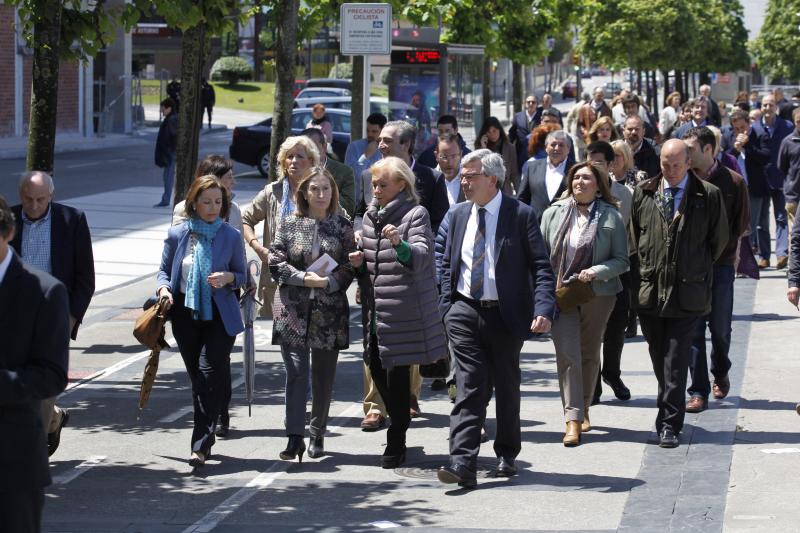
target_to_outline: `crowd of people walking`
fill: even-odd
[[[563,118],[548,97],[528,96],[507,133],[497,118],[486,120],[470,153],[452,114],[438,117],[436,144],[417,154],[414,126],[375,114],[368,117],[366,137],[351,144],[343,165],[327,154],[329,139],[317,123],[283,142],[278,153],[278,177],[241,210],[234,200],[233,163],[217,154],[202,160],[184,201],[177,204],[164,246],[155,293],[166,303],[177,343],[191,383],[194,417],[188,464],[203,468],[216,442],[230,433],[230,356],[236,337],[244,328],[237,299],[246,288],[245,245],[263,262],[257,294],[284,362],[286,448],[278,454],[284,461],[325,455],[325,435],[339,352],[351,348],[347,289],[356,282],[356,303],[361,305],[365,432],[389,425],[380,465],[393,469],[405,463],[411,419],[420,413],[421,368],[450,368],[431,385],[447,389],[453,402],[449,431],[450,461],[437,472],[440,482],[471,488],[477,485],[477,461],[490,399],[495,397],[497,425],[493,443],[498,476],[514,476],[522,443],[520,427],[520,351],[525,340],[553,341],[564,417],[564,446],[578,446],[591,433],[590,407],[601,401],[604,382],[621,402],[632,397],[622,378],[624,344],[641,326],[658,385],[654,426],[660,447],[678,447],[686,412],[701,412],[729,393],[731,326],[736,275],[754,276],[772,265],[770,210],[775,220],[775,267],[789,267],[788,301],[800,302],[800,252],[788,239],[800,231],[794,223],[800,189],[800,106],[789,111],[794,124],[783,118],[788,104],[779,94],[765,94],[757,103],[746,93],[731,112],[705,88],[682,107],[679,93],[668,94],[658,122],[635,94],[626,90],[609,103],[599,88]],[[55,406],[55,397],[66,385],[66,352],[94,293],[91,241],[84,213],[52,201],[54,183],[46,172],[30,172],[20,182],[20,206],[0,202],[0,291],[5,296],[24,289],[33,295],[21,309],[26,327],[48,321],[50,332],[28,336],[48,345],[45,358],[38,347],[13,346],[0,357],[2,364],[32,365],[38,371],[17,373],[8,383],[30,409],[30,474],[32,498],[19,497],[20,520],[35,522],[46,480],[45,442],[53,454],[70,413]],[[174,165],[172,101],[164,101],[165,119],[155,157],[166,169]],[[171,183],[165,169],[163,205],[171,200]],[[13,473],[17,457],[1,459]],[[710,330],[711,351],[706,350],[706,327]]]

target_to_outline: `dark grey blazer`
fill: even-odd
[[[544,211],[556,200],[561,196],[566,189],[566,185],[563,181],[553,198],[550,198],[547,193],[546,180],[546,171],[548,158],[543,158],[529,163],[525,173],[520,180],[520,189],[518,195],[518,200],[532,207],[536,215],[537,221],[541,222]],[[565,178],[574,161],[569,155],[565,167]]]
[[[0,286],[0,338],[4,339],[0,354],[0,460],[0,493],[11,491],[29,491],[49,485],[50,479],[45,431],[41,421],[40,400],[56,396],[66,388],[69,351],[69,302],[66,287],[54,277],[26,265],[10,247],[11,262]]]

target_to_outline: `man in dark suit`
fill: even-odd
[[[15,234],[14,216],[4,199],[0,196],[0,336],[3,340],[3,348],[0,352],[0,433],[5,443],[2,448],[9,453],[0,453],[0,529],[7,533],[28,533],[40,530],[45,487],[51,483],[41,414],[40,400],[60,394],[67,386],[69,329],[68,293],[58,279],[24,264],[9,245]]]
[[[517,153],[517,161],[521,171],[522,166],[528,158],[528,137],[533,130],[539,123],[542,109],[537,107],[537,100],[535,95],[528,95],[525,99],[525,106],[524,110],[519,112],[514,115],[511,126],[508,132],[508,138],[515,145]]]
[[[409,165],[416,178],[415,187],[420,199],[420,204],[428,210],[434,234],[435,234],[442,219],[449,208],[445,186],[443,181],[437,179],[437,174],[429,167],[419,164],[412,155],[413,151],[413,145],[416,134],[415,127],[405,121],[389,121],[383,128],[379,137],[379,149],[384,157],[395,156],[400,158]]]
[[[649,177],[655,177],[660,171],[659,157],[655,149],[646,135],[644,128],[644,121],[637,115],[632,115],[627,117],[623,125],[622,133],[624,139],[630,148],[634,158],[634,164],[637,170],[645,171]]]
[[[462,155],[469,154],[470,150],[466,145],[465,141],[458,131],[458,122],[454,115],[445,114],[440,116],[437,120],[437,131],[439,136],[447,133],[451,133],[455,135],[458,141]],[[436,168],[438,161],[436,156],[437,144],[435,143],[421,153],[417,159],[418,163],[431,168]]]
[[[44,172],[32,171],[23,175],[19,189],[22,203],[11,208],[16,218],[16,233],[11,245],[25,263],[53,276],[65,285],[69,298],[69,322],[71,338],[75,340],[79,326],[88,307],[95,289],[95,277],[91,238],[87,221],[84,213],[74,208],[53,202],[54,185],[51,177]],[[59,445],[61,431],[69,419],[69,412],[55,406],[55,396],[42,401],[42,416],[47,435],[49,454],[53,454]]]
[[[321,129],[312,127],[302,131],[300,134],[307,137],[312,140],[320,153],[320,162],[326,170],[330,172],[333,177],[339,191],[339,204],[346,212],[349,217],[353,218],[355,210],[355,181],[353,171],[350,167],[333,159],[327,155],[328,144]]]
[[[708,117],[709,113],[710,104],[707,98],[701,95],[696,98],[688,102],[692,110],[692,119],[673,130],[672,138],[678,139],[682,139],[684,134],[690,129],[696,127],[706,126],[710,124]]]
[[[487,403],[495,383],[497,431],[493,449],[499,461],[496,474],[500,476],[516,475],[515,459],[521,449],[519,354],[524,341],[533,332],[550,331],[555,309],[554,278],[536,216],[531,208],[500,192],[506,171],[501,156],[483,148],[469,154],[462,161],[461,179],[467,201],[457,205],[451,211],[442,263],[440,306],[453,356],[456,360],[457,398],[451,414],[450,446],[451,464],[440,468],[437,478],[444,483],[456,483],[465,488],[475,488],[477,460]]]
[[[593,98],[590,104],[596,114],[596,118],[606,117],[613,118],[612,111],[605,100],[605,94],[602,86],[597,86],[593,92]]]
[[[553,201],[559,198],[566,188],[564,178],[574,162],[567,134],[562,130],[557,130],[550,133],[547,137],[545,143],[546,158],[529,162],[525,173],[520,180],[520,189],[518,195],[520,201],[532,207],[538,221],[540,222],[543,214]]]
[[[700,95],[707,99],[708,107],[708,122],[712,125],[719,127],[721,126],[721,115],[719,107],[716,101],[711,96],[711,87],[706,84],[702,84],[698,90]]]

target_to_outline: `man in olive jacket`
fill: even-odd
[[[630,225],[639,264],[638,271],[633,271],[633,288],[642,329],[647,342],[658,385],[656,429],[661,447],[676,447],[685,416],[685,390],[693,336],[698,318],[709,313],[711,308],[713,265],[723,252],[728,242],[728,224],[722,196],[718,187],[701,180],[690,171],[689,153],[683,140],[671,139],[664,144],[660,155],[661,175],[641,182],[634,192]]]

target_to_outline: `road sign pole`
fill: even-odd
[[[371,74],[370,55],[363,55],[364,62],[363,73],[363,97],[362,101],[363,105],[362,122],[362,127],[363,137],[366,138],[367,124],[367,118],[370,113]]]

